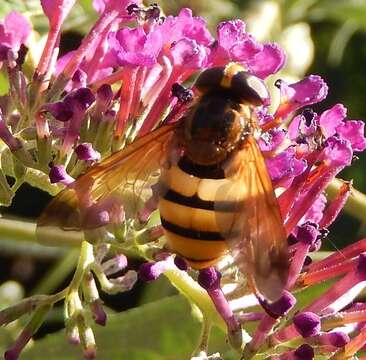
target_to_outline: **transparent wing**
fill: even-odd
[[[288,269],[287,239],[277,202],[263,156],[254,138],[250,136],[241,150],[225,170],[227,174],[229,182],[218,191],[218,199],[215,205],[217,212],[217,221],[228,243],[230,251],[238,267],[247,277],[250,283],[255,289],[258,295],[261,295],[270,301],[275,301],[280,297],[287,281]]]
[[[55,236],[56,230],[80,233],[79,237],[83,235],[80,230],[94,229],[111,222],[118,223],[123,216],[133,217],[141,206],[141,200],[149,196],[150,186],[158,180],[160,168],[167,159],[173,142],[176,125],[166,125],[141,138],[92,167],[67,188],[59,193],[46,208],[38,220],[37,225],[37,238],[43,242],[50,242],[49,236]]]

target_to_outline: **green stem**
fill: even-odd
[[[224,331],[226,332],[227,328],[225,323],[216,310],[210,298],[205,290],[185,272],[173,267],[166,270],[164,274],[177,289],[192,303],[198,306],[206,319],[216,325]]]
[[[83,241],[81,246],[79,258],[77,267],[72,280],[69,286],[69,291],[70,293],[74,292],[78,292],[79,288],[85,272],[90,266],[94,261],[93,246],[89,243],[87,241]]]
[[[65,298],[68,290],[67,288],[57,293],[52,295],[35,295],[28,298],[24,299],[19,302],[0,311],[0,325],[7,324],[17,319],[27,313],[29,313],[40,307],[45,306],[52,305],[61,300]]]
[[[357,190],[352,187],[351,193],[343,209],[349,214],[359,220],[363,223],[366,223],[366,195]],[[343,184],[342,180],[335,178],[328,187],[326,191],[330,199],[332,199],[336,197],[338,193],[340,188]]]
[[[195,350],[192,355],[192,357],[197,356],[199,356],[200,353],[204,352],[206,353],[208,349],[209,336],[211,332],[212,324],[210,320],[208,319],[203,315],[203,318],[201,331],[198,344]]]
[[[36,235],[36,223],[22,220],[0,218],[0,241],[4,239],[12,241],[37,243],[39,240]],[[45,243],[42,245],[51,245],[56,247],[67,246],[71,246],[79,248],[80,244],[81,244],[82,232],[67,232],[55,227],[53,228],[45,228],[46,229],[41,228],[43,232],[42,238],[52,239],[52,242]],[[47,231],[47,236],[45,236],[45,231]]]
[[[86,241],[82,241],[78,263],[72,280],[68,287],[68,292],[65,301],[65,319],[70,320],[73,324],[79,316],[83,317],[82,313],[83,309],[82,303],[79,294],[79,288],[83,279],[85,273],[93,262],[94,260],[93,250],[93,246]]]
[[[0,218],[0,230],[1,238],[7,239],[24,241],[35,242],[37,241],[35,233],[36,228],[36,224],[32,222],[26,222],[24,221]]]

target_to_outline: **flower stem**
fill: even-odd
[[[0,229],[1,239],[11,240],[15,241],[37,243],[38,241],[36,234],[36,223],[32,222],[28,222],[23,220],[0,218]],[[74,236],[71,234],[56,228],[48,230],[47,234],[52,241],[48,244],[43,245],[66,246],[80,246],[80,237],[76,235]]]
[[[210,298],[205,290],[195,281],[186,273],[177,269],[169,268],[163,273],[177,289],[192,303],[198,306],[198,307],[207,318],[211,322],[216,325],[224,331],[226,331],[226,325],[222,318],[218,314]]]
[[[199,337],[199,341],[196,348],[193,353],[191,357],[198,356],[202,352],[207,352],[208,348],[208,344],[210,332],[211,332],[212,324],[210,320],[205,317],[203,314],[203,318],[201,332]]]
[[[28,222],[17,220],[10,219],[0,218],[0,229],[1,237],[5,239],[17,240],[22,241],[36,242],[35,229],[36,231],[36,224],[32,222]]]
[[[69,286],[69,293],[76,292],[78,291],[80,285],[85,272],[93,262],[94,261],[93,246],[89,243],[87,241],[83,241],[81,246],[79,258],[76,270],[74,274],[74,276]]]

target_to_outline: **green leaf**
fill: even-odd
[[[188,302],[181,296],[177,295],[121,313],[109,315],[106,327],[94,327],[98,351],[98,359],[155,360],[165,359],[184,360],[189,358],[197,343],[201,327],[201,323],[191,315],[191,308]],[[68,344],[63,331],[48,336],[44,339],[37,341],[31,349],[23,354],[22,359],[27,360],[46,358],[57,360],[80,359],[81,349]],[[228,350],[223,332],[216,328],[211,337],[210,346],[210,353],[218,352],[223,353]]]
[[[173,287],[169,281],[165,276],[161,276],[158,280],[145,284],[144,288],[139,300],[140,305],[153,302],[168,296],[172,296],[177,294],[177,290]]]

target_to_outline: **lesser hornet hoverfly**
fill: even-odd
[[[287,239],[278,205],[264,159],[257,143],[260,132],[254,109],[262,105],[268,92],[261,80],[246,72],[239,64],[231,63],[224,67],[211,68],[202,72],[194,84],[200,95],[186,115],[174,124],[167,124],[140,138],[89,169],[67,188],[52,200],[38,221],[38,237],[46,236],[44,230],[52,226],[67,231],[86,231],[99,226],[93,223],[90,208],[107,208],[112,215],[118,201],[117,197],[130,186],[135,197],[140,196],[143,187],[150,186],[153,178],[158,181],[160,218],[167,244],[171,251],[181,256],[195,269],[202,269],[213,265],[229,251],[240,271],[244,273],[255,292],[272,302],[279,298],[286,284],[288,271]]]

